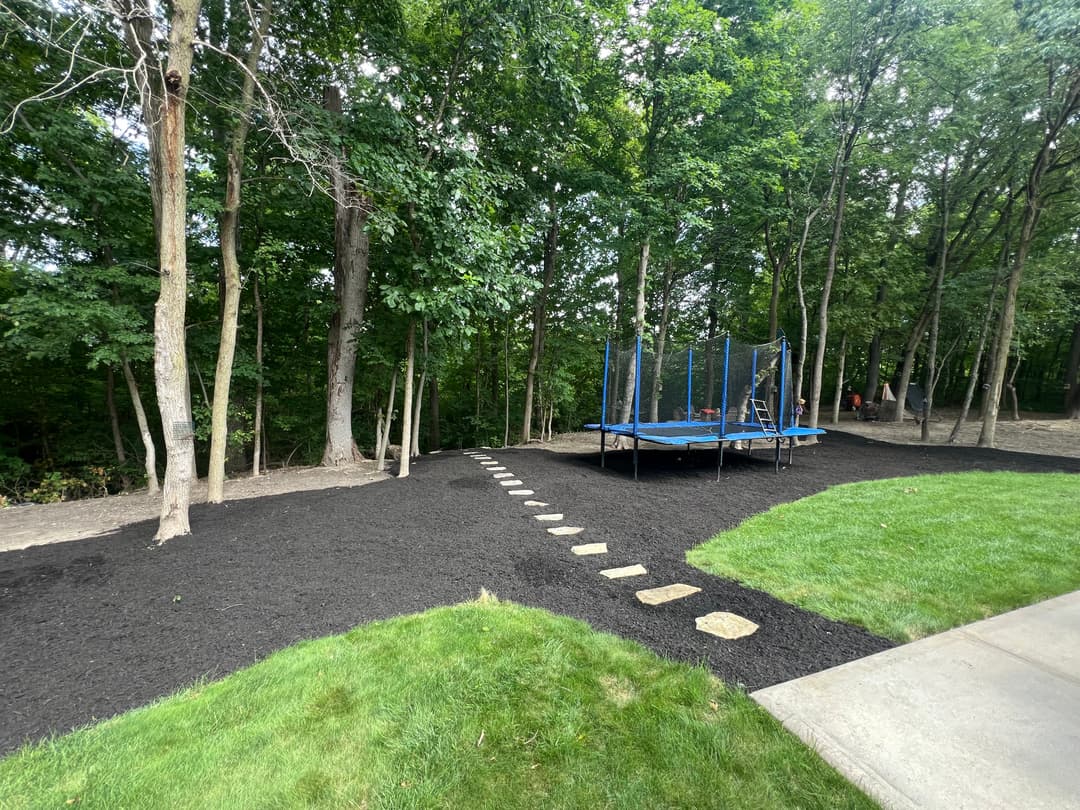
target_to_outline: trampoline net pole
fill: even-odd
[[[602,430],[606,427],[607,421],[607,407],[608,385],[608,380],[610,356],[610,339],[605,342],[604,371],[602,387],[602,403],[600,424]]]
[[[687,387],[686,414],[685,420],[692,421],[692,393],[693,375],[692,371],[693,365],[693,348],[688,348],[687,373]]]
[[[782,338],[780,344],[780,384],[778,414],[778,429],[782,432],[785,426],[785,407],[787,403],[786,391],[788,358],[788,350],[786,338]]]
[[[642,339],[640,335],[636,338],[635,377],[635,381],[633,409],[634,423],[634,431],[637,431],[639,424],[640,394],[641,390],[641,363]]]
[[[726,433],[726,422],[728,402],[729,369],[730,349],[731,338],[729,334],[725,339],[724,352],[724,359],[721,394],[720,429],[721,434]]]

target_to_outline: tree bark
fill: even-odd
[[[256,320],[256,340],[255,351],[256,373],[256,391],[255,414],[253,436],[253,466],[252,475],[258,477],[261,473],[262,449],[263,395],[264,391],[263,372],[263,343],[264,315],[260,291],[259,274],[257,269],[253,276],[253,292]]]
[[[144,448],[144,465],[147,478],[148,494],[154,496],[159,493],[160,487],[156,467],[156,450],[150,430],[139,390],[130,367],[129,362],[125,356],[122,360],[122,371],[128,388]]]
[[[388,397],[388,402],[385,421],[382,425],[382,429],[377,438],[376,457],[376,471],[383,471],[385,464],[385,457],[389,443],[396,393],[396,388],[398,376],[398,370],[395,365],[392,377]]]
[[[106,367],[106,404],[109,415],[111,431],[118,462],[121,467],[126,464],[127,459],[119,422],[119,416],[115,400],[115,374],[112,365]],[[121,474],[122,490],[127,493],[131,487],[131,478],[122,470]]]
[[[926,306],[923,311],[910,336],[905,348],[900,378],[897,389],[894,393],[896,397],[896,408],[891,420],[899,423],[903,421],[908,388],[913,370],[915,354],[922,340],[923,335],[930,317],[930,306]]]
[[[955,444],[958,440],[961,429],[967,418],[974,397],[974,393],[979,377],[979,370],[981,366],[986,343],[993,317],[994,304],[1000,279],[996,276],[991,286],[986,309],[981,327],[976,351],[972,364],[971,372],[965,393],[960,413],[947,440],[947,444]],[[1002,252],[1001,262],[1003,266],[1007,259],[1008,249],[1007,242]]]
[[[414,400],[411,440],[410,444],[412,457],[416,458],[420,456],[419,443],[423,397],[428,375],[429,356],[428,337],[428,323],[425,319],[423,326],[423,362]],[[507,375],[510,373],[507,368]]]
[[[833,406],[832,420],[832,424],[838,424],[841,405],[841,401],[843,397],[843,390],[844,372],[846,363],[847,343],[847,335],[845,331],[841,337],[838,368]]]
[[[522,434],[522,444],[530,442],[533,411],[534,389],[537,373],[544,346],[547,314],[547,300],[554,276],[557,255],[559,227],[558,212],[554,193],[549,200],[549,210],[550,222],[544,245],[543,265],[544,271],[542,286],[534,304],[532,342],[525,385]]]
[[[636,277],[636,285],[635,314],[633,323],[635,339],[640,339],[644,333],[645,323],[645,299],[650,242],[647,236],[640,248]],[[634,393],[637,383],[636,343],[631,348],[631,356],[629,360],[623,399],[623,406],[619,416],[619,423],[626,423],[630,421],[633,410]]]
[[[334,263],[335,311],[331,321],[328,345],[328,371],[326,440],[322,464],[331,467],[351,464],[362,459],[354,439],[352,428],[352,398],[357,351],[358,333],[363,319],[369,276],[369,237],[365,227],[370,210],[370,202],[346,176],[338,158],[331,165],[335,204],[335,258]],[[340,89],[334,85],[325,89],[324,107],[335,114],[342,110]]]
[[[167,55],[165,69],[161,72],[156,56],[154,12],[147,0],[114,0],[122,23],[126,43],[136,63],[133,73],[147,130],[150,171],[150,185],[158,247],[160,289],[155,308],[155,377],[160,415],[164,432],[167,463],[159,527],[154,539],[160,543],[190,532],[189,516],[190,492],[194,475],[194,436],[188,391],[185,328],[187,296],[185,130],[186,96],[191,73],[194,33],[200,9],[200,0],[175,0],[169,6]]]
[[[262,0],[263,4],[258,23],[254,29],[245,64],[237,122],[233,131],[227,158],[225,199],[220,221],[220,243],[224,289],[221,330],[215,375],[213,404],[211,411],[211,440],[208,473],[208,503],[221,503],[224,499],[225,461],[228,437],[228,410],[237,331],[241,282],[237,246],[242,173],[246,140],[254,101],[255,78],[264,40],[270,25],[272,0]]]
[[[1067,419],[1080,419],[1080,321],[1074,325],[1065,379],[1065,414]]]
[[[415,361],[416,327],[415,320],[410,319],[406,343],[406,366],[404,380],[403,405],[402,411],[403,417],[401,445],[401,455],[398,478],[403,478],[409,475],[411,448],[410,444],[412,431],[413,380]]]
[[[659,403],[662,392],[663,355],[664,351],[671,306],[671,296],[674,280],[674,259],[669,257],[666,261],[661,293],[661,313],[654,353],[653,377],[650,394],[650,421],[659,422]]]
[[[441,449],[441,438],[439,421],[440,419],[440,401],[438,379],[437,374],[432,374],[429,388],[430,394],[430,398],[429,409],[430,413],[429,420],[429,446],[433,449]]]
[[[940,325],[940,317],[944,283],[948,257],[949,241],[948,237],[949,217],[948,186],[949,156],[946,155],[942,173],[942,183],[941,196],[942,216],[940,246],[940,254],[935,281],[931,310],[930,329],[927,351],[927,363],[924,390],[925,399],[921,427],[921,440],[926,443],[930,438],[929,420],[932,413],[934,392],[938,378],[937,371],[937,354]]]

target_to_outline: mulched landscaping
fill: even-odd
[[[631,479],[628,451],[608,453],[608,469],[599,468],[599,453],[565,455],[529,450],[492,450],[487,453],[524,481],[549,508],[525,508],[522,496],[510,496],[478,462],[456,451],[423,457],[406,480],[192,507],[193,535],[149,548],[155,525],[141,522],[100,538],[0,553],[0,751],[150,702],[200,678],[214,680],[297,641],[343,631],[358,624],[474,598],[483,587],[503,598],[583,619],[599,629],[631,638],[670,658],[704,664],[727,682],[755,690],[889,648],[891,642],[695,570],[684,562],[685,550],[759,512],[839,483],[927,473],[980,469],[1037,472],[1080,472],[1080,460],[968,448],[891,445],[833,432],[820,445],[796,449],[794,465],[775,475],[770,454],[762,447],[755,458],[728,452],[720,483],[715,480],[715,451],[643,450],[640,484]],[[733,642],[698,633],[693,618],[718,609],[736,613],[762,625],[757,633]],[[647,608],[635,599],[634,591],[676,582],[700,586],[703,592],[667,605]],[[553,537],[532,514],[561,511],[569,524],[587,528],[577,537]],[[648,576],[609,581],[597,575],[600,569],[644,563]],[[583,542],[608,542],[610,554],[577,558],[568,549]]]

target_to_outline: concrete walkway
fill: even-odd
[[[1080,591],[928,638],[822,672],[755,692],[751,696],[847,777],[887,808],[1054,808],[1080,808]]]

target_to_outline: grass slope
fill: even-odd
[[[873,805],[738,690],[731,690],[703,670],[667,662],[631,642],[595,632],[580,622],[486,598],[476,602],[363,626],[343,635],[299,644],[218,682],[195,686],[159,703],[21,751],[0,762],[1,807],[201,808],[280,807],[375,808],[655,808],[674,807],[835,808]]]
[[[973,472],[886,480],[843,485],[794,503],[776,507],[688,552],[688,562],[708,572],[727,577],[828,617],[857,624],[881,635],[903,643],[1080,588],[1080,475],[1036,474]]]

